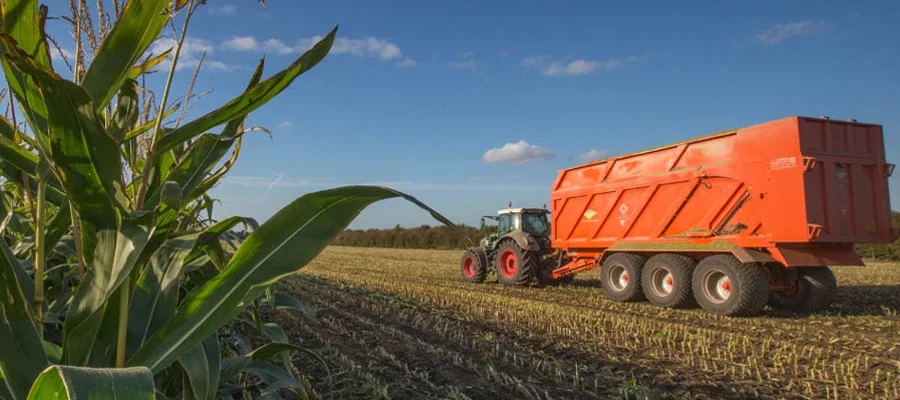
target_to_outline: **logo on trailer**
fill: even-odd
[[[597,213],[597,212],[591,209],[589,209],[582,215],[587,219],[592,219]]]
[[[619,208],[619,210],[621,214],[625,214],[628,212],[629,208],[627,205],[628,204],[623,203]]]

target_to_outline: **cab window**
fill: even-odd
[[[498,217],[498,233],[504,234],[508,232],[512,229],[512,222],[510,214],[503,214]]]

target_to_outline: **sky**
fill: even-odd
[[[597,157],[631,152],[713,132],[796,115],[848,119],[884,125],[887,161],[900,164],[900,25],[900,1],[785,1],[477,2],[307,0],[295,1],[209,0],[194,16],[174,80],[173,99],[181,100],[202,51],[207,52],[193,92],[205,94],[193,103],[187,117],[203,115],[242,92],[259,58],[265,57],[265,78],[284,68],[336,25],[340,25],[333,49],[325,59],[248,118],[247,126],[264,126],[273,133],[247,132],[238,163],[214,192],[217,219],[239,214],[262,221],[304,193],[350,184],[382,184],[413,195],[457,223],[476,225],[481,215],[494,213],[512,200],[514,206],[543,206],[559,171]],[[351,228],[381,228],[439,223],[406,200],[390,199],[371,205],[351,224]],[[47,26],[66,52],[73,49],[65,21],[53,18]],[[890,178],[892,209],[900,209],[900,171]],[[68,15],[67,1],[50,2],[50,16]],[[173,44],[167,27],[168,38],[153,44],[157,53]],[[151,81],[161,84],[167,71],[161,71]]]

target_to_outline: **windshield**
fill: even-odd
[[[545,214],[541,213],[529,213],[521,215],[523,223],[522,226],[523,230],[530,234],[538,236],[544,236],[548,235],[549,228],[547,219]]]

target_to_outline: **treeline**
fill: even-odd
[[[868,259],[892,261],[900,261],[900,240],[896,240],[893,243],[885,245],[858,245],[856,246],[858,254],[862,257]],[[900,227],[900,212],[896,211],[892,211],[893,227]]]
[[[474,245],[478,244],[479,240],[489,232],[471,226],[463,225],[458,226],[462,234],[450,227],[444,225],[434,226],[423,225],[415,228],[403,228],[398,225],[391,229],[346,230],[340,234],[332,241],[332,245],[360,247],[410,248],[419,249],[463,249],[467,248],[466,236],[470,239]]]
[[[467,245],[464,237],[469,237],[475,245],[489,231],[482,231],[475,227],[463,225],[458,227],[462,230],[463,235],[444,225],[436,226],[423,225],[415,228],[403,228],[398,225],[391,229],[345,230],[332,241],[332,245],[361,247],[405,248],[424,249],[465,249]],[[858,245],[857,250],[860,256],[867,259],[881,260],[900,261],[900,239],[890,244],[884,245]],[[894,227],[900,227],[900,212],[894,211],[893,215]],[[493,229],[492,226],[485,229]]]

